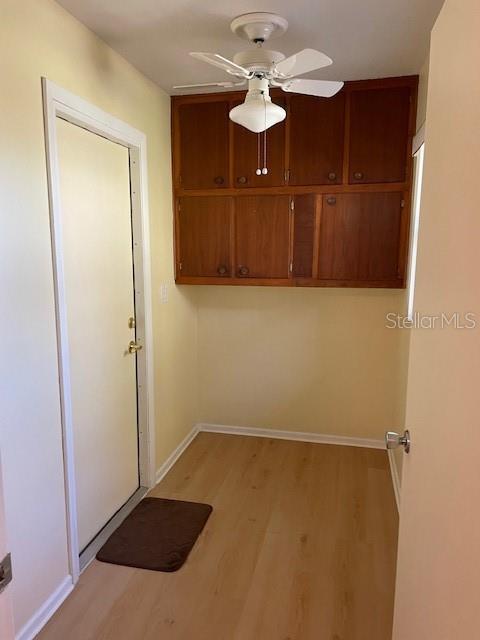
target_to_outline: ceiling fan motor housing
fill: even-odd
[[[285,59],[285,55],[280,52],[260,48],[256,48],[240,52],[234,55],[233,59],[235,63],[247,69],[252,72],[259,72],[268,73],[272,68],[272,66]]]

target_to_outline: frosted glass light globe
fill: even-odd
[[[286,116],[286,111],[281,107],[273,103],[269,95],[268,84],[268,80],[262,79],[251,79],[249,85],[249,89],[246,95],[244,103],[235,107],[230,111],[229,116],[232,121],[246,128],[255,133],[259,133],[284,120]]]

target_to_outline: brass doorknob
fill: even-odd
[[[136,342],[132,341],[130,341],[128,346],[128,350],[130,354],[134,354],[135,353],[143,348],[143,345],[137,344]]]

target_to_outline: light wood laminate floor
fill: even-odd
[[[396,544],[398,523],[386,451],[219,434],[201,433],[150,495],[211,503],[215,509],[183,568],[174,573],[153,572],[93,562],[82,575],[76,588],[38,637],[47,640],[391,640]]]

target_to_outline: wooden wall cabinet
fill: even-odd
[[[412,92],[409,87],[388,87],[377,89],[366,89],[352,92],[350,100],[349,177],[350,184],[367,184],[401,182],[406,180],[407,160],[407,149],[406,140],[408,139]]]
[[[404,287],[407,260],[412,176],[411,145],[415,128],[417,76],[346,83],[344,89],[331,100],[272,91],[272,100],[287,109],[287,120],[267,130],[267,175],[258,176],[258,136],[228,120],[229,110],[239,102],[239,92],[172,98],[172,123],[175,218],[176,282],[182,284],[211,284],[299,286]]]
[[[341,184],[343,179],[344,136],[345,122],[345,92],[341,92],[330,99],[299,95],[292,95],[290,101],[289,116],[290,136],[289,161],[289,184],[297,186],[337,184]]]
[[[318,271],[317,267],[318,259],[318,237],[319,215],[320,211],[319,204],[319,197],[314,194],[305,194],[294,196],[293,227],[293,250],[292,271],[293,277],[304,278],[315,278]]]
[[[177,207],[177,253],[178,259],[177,268],[180,276],[199,277],[228,277],[232,275],[231,235],[233,220],[232,216],[233,208],[233,197],[219,197],[208,196],[204,197],[181,197]]]
[[[178,120],[178,171],[177,179],[178,186],[184,189],[221,189],[229,187],[229,102],[224,99],[210,102],[180,104],[177,115]]]
[[[242,196],[237,198],[235,202],[235,242],[236,276],[242,278],[254,278],[267,279],[271,278],[284,279],[289,278],[290,252],[290,227],[291,211],[290,207],[291,197],[284,195],[262,195],[258,196]]]
[[[386,282],[398,285],[403,275],[399,273],[399,253],[404,201],[402,192],[371,192],[328,195],[323,196],[319,243],[319,256],[318,277],[322,280],[353,282]]]

